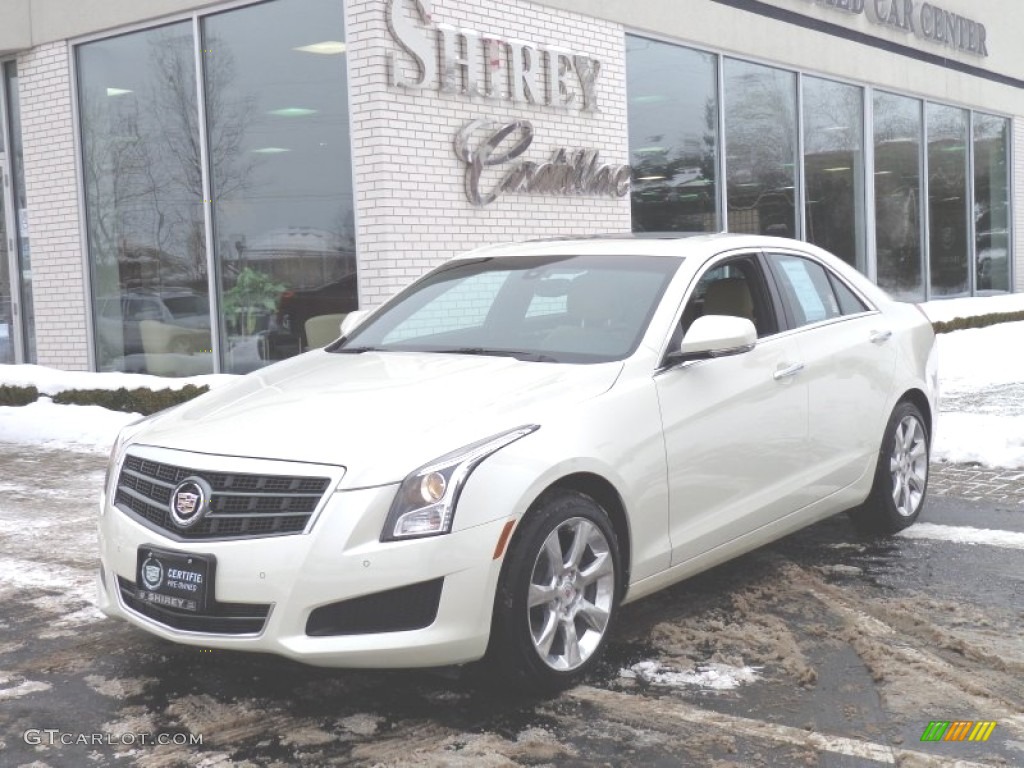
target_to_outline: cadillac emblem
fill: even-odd
[[[143,584],[148,590],[155,590],[159,588],[163,582],[164,574],[163,564],[150,553],[143,564],[141,571]]]
[[[205,514],[212,495],[212,490],[208,483],[201,478],[195,476],[184,479],[172,492],[169,505],[171,518],[179,528],[187,529],[197,524]]]

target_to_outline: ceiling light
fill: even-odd
[[[653,176],[638,177],[636,181],[645,181],[664,180],[666,177],[662,175],[655,175]]]
[[[840,172],[849,171],[852,169],[849,167],[834,167],[830,168],[821,169],[825,172]]]
[[[265,154],[277,154],[292,151],[288,148],[277,147],[271,146],[250,150],[254,153]]]
[[[129,89],[125,89],[113,87],[106,87],[106,94],[108,97],[112,97],[124,95],[132,93],[133,91]]]
[[[298,117],[309,116],[317,113],[317,110],[308,108],[294,107],[287,107],[268,111],[268,114],[284,117]]]
[[[328,40],[311,44],[292,48],[297,51],[325,55],[336,55],[346,53],[347,47],[344,42],[332,40]]]

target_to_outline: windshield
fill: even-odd
[[[510,356],[542,362],[604,362],[623,359],[635,350],[659,301],[681,259],[661,256],[520,256],[449,262],[417,281],[330,351],[351,354],[371,350],[392,350]]]

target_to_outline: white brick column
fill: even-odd
[[[349,73],[361,306],[373,307],[420,274],[458,252],[487,243],[551,236],[583,235],[631,229],[629,198],[508,193],[482,209],[471,205],[466,196],[464,167],[452,148],[457,131],[477,117],[503,122],[526,118],[534,124],[535,140],[521,159],[545,163],[556,149],[598,149],[603,164],[628,164],[624,37],[621,25],[520,0],[434,0],[432,22],[546,48],[551,47],[600,60],[602,67],[597,82],[598,113],[582,112],[578,104],[565,108],[438,92],[438,60],[428,61],[427,83],[418,91],[389,86],[387,54],[394,51],[408,67],[411,60],[389,33],[383,0],[348,0],[346,40],[349,50]],[[412,16],[412,0],[399,0],[398,7],[418,27],[428,30],[420,18]],[[507,50],[500,50],[500,78],[510,64]],[[544,77],[537,77],[541,92],[545,90]]]
[[[72,95],[69,66],[69,49],[66,41],[37,46],[17,59],[23,144],[38,364],[69,370],[88,370],[91,364],[88,356],[84,253],[80,237],[78,193],[72,118]]]

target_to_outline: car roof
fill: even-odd
[[[682,259],[688,256],[707,255],[731,249],[772,247],[805,250],[814,248],[805,242],[775,237],[730,233],[618,233],[579,237],[553,238],[485,246],[460,255],[456,258],[470,258],[539,255],[607,255],[611,256],[632,255],[670,256]]]

